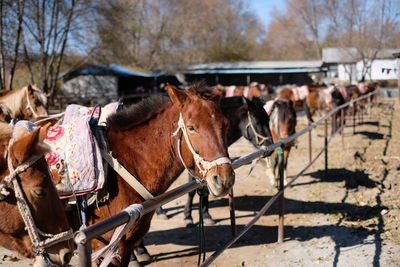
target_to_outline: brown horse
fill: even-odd
[[[26,120],[31,120],[31,119],[43,116],[47,116],[46,106],[47,104],[47,95],[34,85],[29,85],[22,88],[9,91],[0,96],[0,119],[2,119],[9,122],[10,119],[16,118]]]
[[[233,87],[227,87],[227,96],[242,96],[246,97],[246,98],[251,100],[254,98],[266,98],[269,92],[269,88],[267,85],[256,83],[258,82],[253,82],[248,86],[238,86],[234,89],[233,94],[231,93],[228,94],[228,89],[230,89]]]
[[[274,144],[280,140],[288,137],[294,134],[297,122],[296,112],[295,111],[293,102],[291,100],[281,99],[277,99],[275,100],[271,100],[265,107],[267,112],[270,116],[269,124]],[[276,180],[276,169],[278,161],[278,153],[276,149],[270,159],[264,159],[262,162],[266,164],[267,170],[267,177],[269,177],[272,186]],[[283,152],[284,165],[285,171],[285,185],[286,183],[286,173],[288,158],[291,148],[294,144],[294,141],[289,143],[285,144],[285,148]]]
[[[228,124],[227,120],[222,114],[219,103],[220,97],[213,94],[200,85],[191,86],[188,91],[182,91],[168,85],[167,91],[170,98],[159,96],[153,96],[134,105],[125,110],[118,111],[107,119],[106,135],[113,155],[154,197],[166,191],[171,184],[185,168],[192,169],[201,178],[207,180],[210,193],[216,196],[225,195],[234,184],[234,173],[229,161],[225,138]],[[89,223],[95,223],[115,215],[132,203],[140,203],[144,201],[143,197],[114,172],[110,172],[107,179],[107,189],[110,195],[109,200],[103,205],[91,208],[88,212]],[[113,263],[124,266],[128,265],[130,255],[135,245],[139,243],[149,229],[153,213],[146,215],[128,231],[123,239],[119,242],[118,253],[120,260],[114,259]],[[93,248],[97,249],[104,246],[104,240],[110,241],[111,233],[106,233],[101,240],[93,241]]]
[[[15,178],[17,182],[22,190],[22,194],[27,204],[37,228],[46,233],[54,235],[62,232],[68,230],[68,223],[65,215],[64,208],[59,199],[48,170],[46,162],[43,156],[48,150],[47,146],[43,142],[48,126],[44,127],[38,127],[29,134],[26,130],[18,131],[10,141],[12,127],[5,123],[0,123],[0,136],[1,152],[0,171],[1,183],[9,193],[4,195],[4,199],[0,201],[0,245],[12,250],[16,251],[23,256],[33,258],[42,249],[40,247],[33,249],[33,245],[26,229],[26,225],[17,206],[21,197],[15,195],[19,192],[15,187],[15,181],[9,185],[5,180],[10,172],[8,167],[7,160],[15,169],[21,165],[27,165],[25,171],[19,172]],[[37,256],[35,266],[48,266],[49,262],[58,266],[64,266],[68,264],[72,256],[71,250],[71,242],[63,241],[45,248],[41,257]]]
[[[294,105],[294,107],[301,107],[303,103],[303,102],[310,92],[310,90],[309,86],[305,85],[300,87],[286,88],[283,89],[277,93],[277,98],[280,99],[284,99],[292,101]]]

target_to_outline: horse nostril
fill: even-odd
[[[62,260],[63,260],[63,264],[65,265],[69,264],[70,261],[72,257],[72,253],[70,252],[66,252],[68,253],[65,253]]]
[[[219,176],[218,174],[214,174],[212,177],[212,179],[213,183],[217,186],[215,187],[221,188],[222,186],[220,181]]]

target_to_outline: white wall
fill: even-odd
[[[101,98],[103,97],[108,98],[112,98],[116,99],[118,96],[118,81],[117,77],[113,76],[81,75],[69,80],[64,83],[64,92],[66,96],[88,98]]]

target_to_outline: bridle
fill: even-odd
[[[43,261],[47,263],[47,265],[51,266],[55,265],[51,261],[47,252],[45,252],[45,248],[52,246],[56,244],[67,240],[73,238],[73,230],[71,229],[55,235],[44,232],[37,227],[34,221],[33,217],[26,200],[22,189],[17,178],[18,174],[26,170],[42,157],[44,155],[34,155],[29,158],[23,163],[14,169],[10,153],[7,153],[7,161],[10,174],[4,178],[0,186],[0,200],[2,200],[10,194],[7,190],[9,188],[3,183],[12,184],[14,188],[14,193],[17,201],[17,205],[22,218],[26,226],[27,231],[32,243],[32,247],[35,254],[42,257]],[[43,240],[41,239],[41,235],[46,238]]]
[[[32,105],[29,97],[29,92],[27,87],[26,90],[26,99],[27,103],[26,110],[30,110],[32,113],[34,118],[40,117],[39,116],[36,112]],[[41,92],[38,90],[33,88],[34,91]]]
[[[194,149],[190,141],[186,128],[182,115],[182,113],[181,112],[179,118],[178,122],[178,126],[176,130],[176,131],[171,135],[176,136],[181,132],[181,133],[178,137],[178,142],[177,140],[178,146],[178,154],[181,161],[184,167],[191,172],[193,172],[192,170],[188,168],[184,162],[184,161],[181,154],[181,146],[180,144],[182,135],[182,133],[189,149],[193,156],[195,163],[198,168],[200,173],[204,177],[207,172],[212,168],[218,165],[227,164],[231,164],[230,158],[226,157],[221,157],[216,159],[212,161],[207,161],[202,158]]]
[[[262,144],[267,140],[271,140],[271,137],[267,137],[263,135],[258,133],[255,128],[252,120],[250,112],[249,111],[247,112],[248,118],[248,122],[246,126],[246,132],[248,132],[248,130],[249,126],[255,136],[257,144],[257,146],[263,147],[262,146]]]

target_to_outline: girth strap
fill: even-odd
[[[148,200],[154,198],[154,197],[129,171],[125,169],[117,159],[113,157],[111,153],[108,153],[102,149],[101,150],[100,149],[102,156],[108,163],[125,181],[135,190],[146,200]]]

